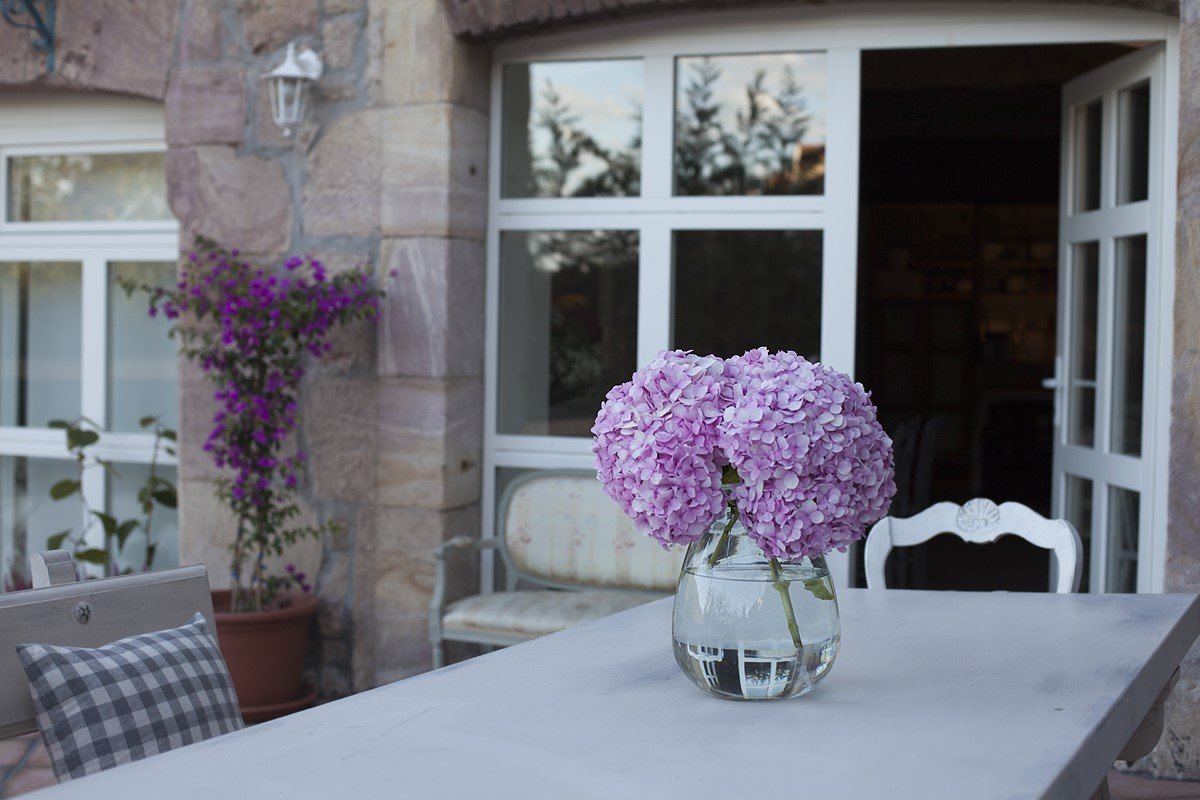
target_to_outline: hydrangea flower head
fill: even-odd
[[[644,532],[666,545],[696,541],[724,509],[720,470],[727,462],[736,469],[741,481],[732,492],[747,531],[768,557],[792,561],[819,555],[863,537],[869,526],[885,515],[895,491],[892,443],[878,422],[876,409],[864,387],[831,367],[812,363],[788,350],[774,354],[761,347],[725,361],[714,356],[700,357],[684,351],[665,352],[608,395],[593,428],[596,471],[607,492]]]
[[[747,531],[767,556],[792,561],[844,548],[864,535],[869,526],[884,516],[896,491],[891,440],[879,425],[876,409],[864,387],[830,366],[812,363],[788,350],[772,354],[762,348],[729,360],[730,398],[719,426],[719,445],[743,480],[733,491]]]
[[[717,451],[718,425],[724,410],[724,361],[714,356],[699,357],[687,351],[663,351],[629,381],[610,390],[592,429],[596,471],[607,493],[632,518],[637,528],[667,546],[697,540],[722,511],[721,466],[725,463]]]

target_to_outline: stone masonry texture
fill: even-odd
[[[165,103],[168,200],[180,223],[182,252],[199,233],[262,264],[279,264],[288,253],[312,253],[336,271],[368,264],[390,285],[381,320],[340,330],[332,353],[311,369],[302,389],[302,424],[295,444],[311,455],[302,506],[306,520],[337,521],[341,533],[297,548],[285,557],[315,576],[321,607],[311,641],[310,678],[325,697],[342,695],[428,669],[427,606],[432,588],[434,546],[448,537],[478,533],[482,428],[482,359],[488,52],[456,39],[437,0],[58,0],[57,70],[50,75],[23,31],[0,23],[0,90],[84,90],[137,95]],[[215,587],[227,583],[224,558],[233,523],[212,492],[219,473],[200,449],[213,411],[210,388],[194,366],[181,361],[180,483],[182,559],[205,562]],[[309,115],[293,142],[272,121],[262,74],[275,65],[289,40],[321,51],[327,67],[312,96]],[[470,588],[478,576],[470,567],[456,577],[456,592]]]

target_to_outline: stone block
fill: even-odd
[[[93,0],[86,2],[60,3],[56,21],[55,40],[57,64],[54,73],[46,74],[44,56],[30,49],[30,31],[0,23],[0,84],[23,84],[39,79],[48,86],[119,92],[161,100],[164,96],[180,14],[180,0],[159,0],[149,3],[132,0]]]
[[[168,200],[180,224],[182,241],[190,242],[195,234],[202,234],[227,247],[267,256],[282,254],[289,246],[292,221],[292,203],[288,185],[281,167],[275,160],[253,156],[238,157],[232,147],[223,146],[171,147],[167,157]]]
[[[320,27],[323,45],[323,55],[327,70],[339,70],[348,68],[353,64],[355,51],[362,27],[359,17],[354,14],[344,14],[324,21]]]
[[[205,378],[198,367],[181,358],[179,395],[180,399],[180,410],[178,431],[178,471],[181,479],[202,480],[216,480],[225,474],[215,466],[209,453],[203,450],[203,446],[211,430],[213,423],[212,418],[219,405],[213,398],[214,384]]]
[[[377,504],[439,510],[457,507],[476,502],[480,496],[483,400],[482,383],[478,378],[460,379],[388,379],[380,382],[378,390],[379,423],[377,445],[376,500]]]
[[[390,376],[457,377],[482,375],[484,331],[485,256],[483,242],[458,239],[384,239],[381,259],[383,271],[391,276],[392,287],[384,301],[379,327],[378,374]]]
[[[237,6],[246,43],[254,53],[262,53],[279,48],[295,38],[316,32],[318,17],[318,0],[237,0]]]
[[[207,568],[210,583],[214,589],[230,587],[230,547],[234,542],[237,526],[236,516],[216,497],[216,485],[213,481],[181,479],[178,483],[180,538],[180,562],[184,564],[203,563]],[[270,573],[281,575],[287,564],[292,564],[309,575],[317,575],[321,566],[322,542],[307,537],[290,547],[280,557],[269,557],[265,562]],[[293,522],[297,526],[313,525],[316,519],[311,510],[302,501],[300,516]]]
[[[408,106],[383,111],[383,144],[382,233],[386,236],[435,236],[455,238],[482,239],[486,229],[486,201],[488,142],[487,115],[483,112],[442,104]]]
[[[365,501],[371,498],[375,491],[376,403],[375,381],[369,379],[353,380],[324,374],[307,381],[302,423],[308,452],[308,474],[312,496],[315,500]]]
[[[481,110],[488,109],[490,89],[489,71],[490,57],[485,48],[462,41],[454,36],[440,0],[413,0],[403,3],[373,0],[371,12],[382,17],[382,62],[379,66],[383,102],[396,105],[444,102]]]
[[[189,0],[184,12],[180,40],[179,60],[183,64],[217,61],[221,58],[223,49],[222,45],[223,31],[220,6],[211,0]]]
[[[245,74],[242,68],[234,66],[201,66],[181,69],[174,73],[166,96],[166,135],[169,145],[222,144],[239,144],[243,141],[246,124],[246,91]]]
[[[309,156],[308,177],[304,187],[303,212],[305,233],[312,235],[366,235],[378,231],[381,168],[380,112],[368,110],[349,114],[334,121],[316,142]]]
[[[428,634],[428,608],[434,585],[434,562],[432,551],[436,545],[456,535],[479,535],[480,509],[473,505],[449,512],[406,508],[378,507],[375,514],[376,548],[373,576],[375,628],[374,663],[375,683],[385,683],[428,670],[431,665],[431,650]],[[477,560],[469,556],[448,563],[452,583],[450,599],[456,598],[478,587]]]

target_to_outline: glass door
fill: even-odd
[[[1150,589],[1150,527],[1153,504],[1147,493],[1152,489],[1154,384],[1150,368],[1155,325],[1147,325],[1148,299],[1157,296],[1161,240],[1157,226],[1161,148],[1151,145],[1162,136],[1163,48],[1152,45],[1075,79],[1063,87],[1061,185],[1058,374],[1045,383],[1055,391],[1054,511],[1077,527],[1085,547],[1083,591],[1132,592]]]

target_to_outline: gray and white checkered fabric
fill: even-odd
[[[59,781],[86,775],[243,728],[236,696],[226,665],[202,615],[198,613],[180,628],[132,636],[95,649],[33,644],[18,644],[17,651],[29,681],[39,729]]]

